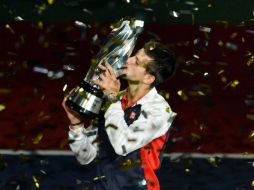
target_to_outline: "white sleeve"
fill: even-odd
[[[140,115],[138,119],[128,126],[124,118],[124,112],[121,107],[121,103],[113,103],[109,108],[105,114],[105,123],[106,131],[108,135],[110,141],[116,153],[124,156],[131,152],[140,148],[144,146],[153,140],[165,134],[169,129],[176,115],[173,111],[171,111],[169,106],[165,104],[153,105],[146,106],[142,106],[142,110]]]
[[[76,158],[79,162],[80,164],[84,165],[88,164],[94,160],[97,154],[98,148],[97,143],[95,143],[95,141],[97,137],[98,129],[91,126],[85,129],[84,126],[74,130],[72,129],[70,129],[68,133],[69,145],[71,149],[74,153]]]

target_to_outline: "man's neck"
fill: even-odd
[[[128,102],[128,106],[129,105],[134,101],[146,95],[150,90],[151,89],[147,86],[137,85],[130,85],[130,83],[127,91]]]

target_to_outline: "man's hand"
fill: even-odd
[[[99,79],[90,81],[95,84],[96,84],[101,87],[101,88],[105,95],[106,94],[117,94],[120,90],[120,82],[117,78],[113,69],[111,65],[107,63],[106,62],[104,67],[101,63],[98,67],[105,72],[99,75]]]
[[[69,120],[70,120],[70,124],[80,123],[82,120],[79,114],[72,110],[68,107],[66,106],[66,102],[69,96],[74,89],[73,89],[67,94],[69,95],[65,96],[62,102],[62,106],[64,109],[66,113]]]

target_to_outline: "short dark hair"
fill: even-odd
[[[157,41],[151,40],[144,44],[144,50],[147,55],[153,59],[153,61],[146,66],[146,71],[150,74],[154,76],[155,76],[155,80],[152,84],[151,87],[156,86],[161,83],[172,77],[175,72],[176,65],[176,61],[174,52],[169,49],[163,44]]]

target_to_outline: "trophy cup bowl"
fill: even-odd
[[[78,113],[82,116],[88,116],[95,117],[99,115],[102,106],[104,102],[104,94],[98,85],[93,84],[89,81],[98,79],[101,72],[100,68],[97,66],[105,62],[109,63],[112,67],[117,77],[120,75],[119,71],[122,66],[126,61],[131,54],[134,48],[137,39],[140,33],[142,32],[144,23],[142,20],[126,19],[122,19],[119,23],[119,27],[112,30],[108,37],[106,41],[96,56],[96,63],[90,67],[86,76],[77,86],[71,93],[66,101],[66,105],[73,110]]]

